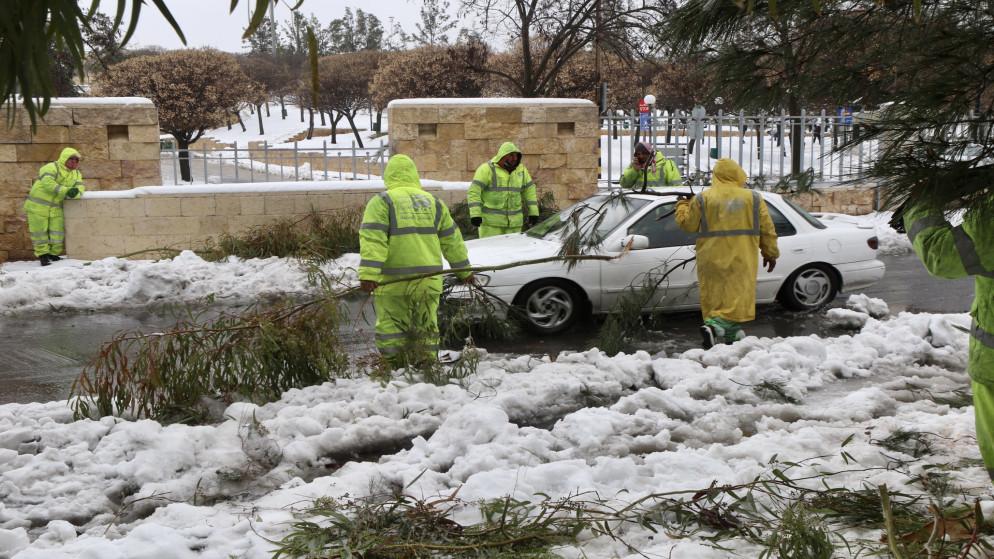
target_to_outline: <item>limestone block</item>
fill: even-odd
[[[160,148],[158,142],[145,142],[113,141],[108,143],[109,149],[109,158],[123,160],[147,160],[158,159]]]
[[[538,187],[543,187],[560,182],[556,180],[556,169],[533,169],[529,168],[529,173]]]
[[[8,144],[23,143],[31,143],[32,138],[30,126],[17,126],[9,127],[4,123],[0,125],[0,143]]]
[[[390,141],[416,140],[418,137],[418,127],[417,123],[403,123],[391,121],[389,132]]]
[[[215,207],[217,215],[222,216],[233,216],[241,214],[241,206],[239,197],[232,195],[228,195],[219,193],[215,199]]]
[[[440,140],[448,140],[463,139],[465,136],[465,132],[466,124],[462,123],[439,123],[437,129],[437,138]]]
[[[215,215],[216,210],[215,205],[215,200],[213,196],[207,197],[187,197],[181,198],[181,216],[198,216]]]
[[[266,195],[264,203],[264,214],[270,216],[285,216],[293,213],[294,209],[294,203],[292,197],[276,194],[274,195]]]
[[[485,120],[487,109],[483,107],[462,105],[444,105],[438,108],[438,122],[443,123],[460,123],[469,126],[478,125]]]
[[[122,178],[122,162],[113,160],[101,159],[84,159],[78,168],[82,175],[84,184],[88,186],[92,179],[115,178]]]
[[[160,139],[160,131],[157,125],[130,125],[128,128],[128,137],[132,142],[147,143],[158,143]]]
[[[315,208],[320,211],[329,210],[336,210],[345,207],[345,193],[342,191],[315,191],[308,194],[313,197],[315,204]]]
[[[169,236],[190,235],[200,235],[200,221],[198,217],[150,217],[134,222],[134,234],[140,236],[171,235]]]
[[[78,106],[72,107],[72,119],[75,124],[84,125],[158,125],[158,118],[157,111],[154,105],[119,105],[99,106],[101,105]]]
[[[455,171],[461,173],[466,173],[469,169],[467,161],[467,155],[459,153],[445,153],[437,155],[437,170],[445,172]]]
[[[596,154],[584,153],[577,153],[568,153],[566,158],[568,167],[579,169],[583,169],[598,168],[598,159]]]
[[[521,108],[521,123],[544,123],[549,121],[547,110],[548,105],[526,105]]]
[[[494,126],[500,131],[500,135],[506,139],[506,141],[510,141],[516,144],[521,140],[528,136],[529,129],[529,125],[518,123],[505,123]]]
[[[84,166],[88,160],[93,159],[112,159],[109,155],[108,146],[106,142],[79,142],[71,146],[79,152],[81,156],[81,162]],[[83,168],[81,165],[81,173]]]
[[[145,199],[141,198],[123,198],[118,200],[120,209],[120,215],[122,218],[139,219],[146,217],[145,210]],[[83,204],[88,200],[80,200],[78,203]]]
[[[400,107],[392,107],[388,108],[388,118],[391,130],[396,123],[434,123],[439,122],[439,108],[436,106],[404,106]]]
[[[543,169],[556,169],[566,165],[567,158],[564,154],[558,153],[552,154],[541,154],[539,157],[539,164],[536,168]]]
[[[498,126],[486,125],[477,126],[473,125],[467,125],[465,131],[465,139],[504,139],[506,137]]]
[[[568,186],[568,199],[572,201],[576,201],[584,199],[596,193],[597,189],[596,183],[590,183],[586,184],[577,184]]]
[[[0,144],[0,162],[17,162],[17,154],[15,146],[12,144]]]
[[[17,160],[25,162],[49,162],[58,160],[62,151],[65,146],[58,144],[16,144],[15,147],[17,155]]]
[[[121,177],[161,178],[161,164],[157,158],[152,160],[126,160],[120,161]]]
[[[68,128],[70,144],[83,143],[105,143],[108,139],[107,127],[100,125],[89,125],[87,126],[72,126]]]
[[[515,145],[521,150],[523,154],[537,154],[560,153],[565,152],[562,143],[562,139],[556,137],[552,138],[525,138]]]
[[[114,177],[108,177],[104,178],[96,179],[97,185],[90,186],[90,183],[86,183],[88,187],[97,190],[113,191],[128,190],[132,189],[135,186],[131,178]]]
[[[182,211],[181,206],[181,198],[177,196],[149,196],[144,198],[144,212],[147,217],[171,217],[180,216]]]
[[[435,173],[435,174],[432,178],[433,180],[448,181],[471,181],[471,175],[467,175],[466,171],[450,170],[443,170]]]
[[[600,135],[600,130],[599,125],[596,120],[591,121],[577,121],[575,124],[574,133],[577,138],[598,138]]]
[[[378,191],[360,191],[356,192],[345,192],[345,202],[347,206],[357,205],[365,207],[368,202]]]
[[[10,216],[22,211],[23,211],[23,206],[27,193],[26,191],[23,197],[6,197],[0,198],[0,216]]]
[[[523,123],[521,129],[520,136],[523,138],[546,138],[557,137],[557,123],[541,122],[543,123]]]
[[[143,247],[128,251],[126,247],[129,240],[138,240],[134,237],[99,236],[95,237],[85,237],[73,234],[72,228],[67,219],[67,233],[66,252],[70,258],[89,260],[101,259],[114,255],[121,255],[131,252],[136,252],[147,247]]]
[[[95,219],[86,221],[85,225],[94,225],[94,231],[90,236],[130,236],[134,235],[134,226],[135,220],[131,217],[124,217],[115,219]]]
[[[71,108],[53,104],[46,113],[45,115],[38,115],[35,123],[39,126],[43,125],[58,126],[68,126],[73,124]],[[31,122],[26,111],[23,107],[18,107],[15,111],[14,119],[15,125],[24,126],[30,126]]]
[[[265,194],[259,194],[240,196],[239,198],[241,211],[240,214],[245,216],[250,215],[265,215]]]
[[[490,149],[490,144],[488,140],[474,139],[475,140],[457,139],[451,140],[451,149],[453,153],[466,153],[470,166],[474,169],[480,164],[496,155],[497,151]]]
[[[228,216],[215,215],[209,216],[202,216],[200,220],[200,224],[199,228],[201,236],[205,239],[208,237],[218,237],[229,232],[229,225]]]
[[[563,152],[591,153],[596,154],[598,149],[596,138],[584,138],[574,137],[572,138],[559,138],[560,143]],[[625,156],[630,157],[630,154]]]
[[[157,176],[153,177],[133,177],[132,180],[134,188],[146,186],[161,186],[163,183],[161,176]]]
[[[430,174],[436,172],[438,169],[438,156],[434,154],[423,154],[418,156],[417,160],[415,161],[419,174],[426,177],[431,176]]]
[[[109,218],[113,219],[119,217],[121,212],[119,199],[93,199],[86,201],[86,211],[88,219],[100,221],[99,220]]]
[[[68,143],[70,135],[68,126],[38,126],[36,130],[32,135],[32,143],[44,144],[46,143],[63,144]]]
[[[6,183],[18,189],[24,189],[25,195],[33,183],[38,178],[40,168],[49,161],[29,162],[0,162],[0,184]]]
[[[447,153],[451,151],[451,144],[452,140],[433,139],[420,142],[422,149],[422,153]]]
[[[485,115],[488,124],[522,123],[522,108],[518,107],[496,106],[494,107],[487,107]]]
[[[547,117],[548,121],[557,122],[571,122],[588,121],[597,122],[597,109],[591,102],[584,105],[556,104],[547,107]]]

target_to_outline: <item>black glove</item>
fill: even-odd
[[[530,216],[529,215],[528,220],[529,227],[533,227],[538,224],[540,219],[539,216]]]
[[[76,198],[79,194],[79,190],[77,187],[73,187],[68,190],[66,194],[66,198]]]
[[[470,220],[472,225],[476,227],[480,227],[482,224],[482,217],[472,217]]]

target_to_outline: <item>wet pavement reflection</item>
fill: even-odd
[[[89,313],[5,316],[0,317],[0,404],[16,402],[42,402],[67,399],[73,382],[84,368],[99,352],[103,342],[111,340],[117,333],[138,328],[147,333],[167,329],[177,321],[173,316],[140,311],[120,311],[109,313]],[[973,296],[973,279],[943,280],[930,277],[913,254],[893,257],[881,257],[888,267],[883,281],[861,293],[886,301],[893,316],[903,311],[918,312],[961,313],[969,311]],[[529,334],[507,341],[478,340],[477,344],[492,353],[528,354],[557,356],[561,351],[582,351],[588,349],[600,323],[599,319],[594,318],[581,323],[565,334],[541,339]],[[780,337],[815,334],[822,337],[836,336],[846,332],[828,327],[824,320],[824,311],[809,313],[788,313],[775,304],[758,307],[756,320],[744,326],[747,334],[765,337]],[[698,312],[670,314],[653,326],[647,341],[638,346],[653,354],[661,352],[671,355],[699,346],[698,328],[702,319]],[[353,319],[340,334],[358,355],[375,351],[372,341],[373,308],[368,302],[356,301],[349,304],[350,312],[365,315]],[[849,295],[843,294],[832,303],[831,307],[844,307]]]

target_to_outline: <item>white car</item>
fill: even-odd
[[[624,292],[650,285],[642,312],[700,309],[695,256],[695,235],[682,232],[673,215],[678,189],[657,193],[620,193],[603,191],[552,216],[526,232],[466,241],[472,266],[500,266],[522,261],[551,258],[560,254],[564,239],[581,236],[593,245],[586,253],[616,258],[631,244],[627,254],[613,260],[580,260],[571,269],[561,260],[508,268],[482,274],[479,281],[492,294],[524,311],[526,328],[541,335],[561,332],[588,313],[612,313]],[[875,226],[836,220],[822,222],[789,200],[771,192],[761,192],[777,230],[780,257],[772,274],[760,266],[755,297],[758,304],[777,302],[794,311],[817,309],[829,303],[838,293],[862,289],[882,279],[886,266],[876,258],[877,240]]]

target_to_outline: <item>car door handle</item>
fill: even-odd
[[[799,248],[793,248],[791,252],[794,253],[804,253],[808,249],[801,247]]]

